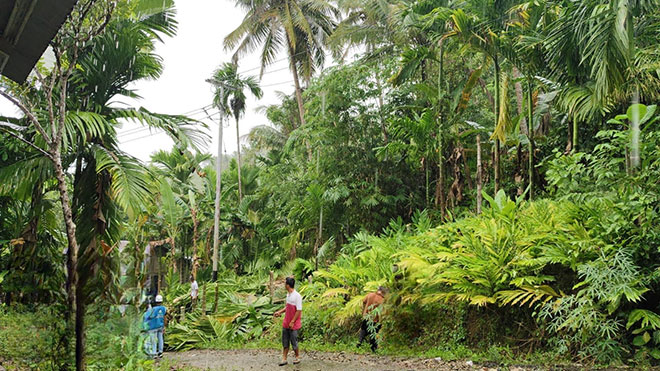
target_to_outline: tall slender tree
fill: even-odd
[[[652,102],[660,100],[660,77],[657,72],[658,59],[657,54],[657,36],[660,31],[658,16],[659,0],[638,1],[616,0],[604,3],[596,0],[588,0],[577,2],[566,2],[559,10],[557,19],[553,23],[545,40],[550,76],[560,84],[559,104],[572,118],[571,148],[574,152],[578,146],[578,131],[580,122],[610,112],[615,107],[621,108],[627,104],[641,101]]]
[[[545,55],[543,49],[543,36],[556,15],[556,7],[534,2],[527,2],[516,6],[510,10],[517,18],[518,22],[513,22],[501,46],[502,53],[510,63],[522,73],[526,89],[526,115],[520,112],[521,116],[526,117],[528,146],[528,195],[531,200],[534,194],[534,170],[535,166],[534,157],[534,132],[535,128],[534,117],[534,96],[536,89],[536,76],[545,71]]]
[[[263,93],[256,79],[252,76],[243,77],[238,72],[238,65],[235,63],[225,63],[215,71],[212,78],[208,81],[217,87],[214,99],[215,105],[234,117],[236,126],[237,160],[238,182],[239,204],[242,200],[243,196],[241,174],[241,150],[239,126],[239,121],[245,112],[247,97],[245,93],[246,88],[255,98],[261,98]]]
[[[58,184],[68,241],[67,266],[67,281],[69,333],[65,340],[75,331],[75,358],[77,370],[85,369],[85,308],[97,298],[113,294],[106,290],[113,286],[114,265],[111,252],[119,237],[120,221],[119,211],[134,212],[141,201],[149,198],[148,175],[139,161],[119,150],[116,129],[123,120],[131,120],[163,129],[176,139],[191,144],[183,125],[187,119],[182,117],[154,114],[145,110],[117,108],[109,103],[117,95],[136,96],[127,86],[133,81],[158,77],[162,70],[161,59],[152,52],[160,35],[173,35],[176,29],[171,1],[161,2],[157,8],[149,1],[131,3],[131,7],[114,14],[116,1],[83,1],[78,3],[69,22],[55,39],[56,65],[50,70],[36,68],[35,79],[27,82],[31,90],[12,85],[0,93],[20,108],[25,117],[15,121],[16,126],[10,134],[35,150],[32,157],[40,155],[50,161]],[[3,172],[2,176],[11,176],[10,172]],[[73,169],[73,175],[65,169]]]
[[[447,36],[457,38],[468,47],[482,53],[493,61],[494,69],[495,105],[494,103],[495,123],[493,137],[495,142],[494,159],[494,179],[496,192],[500,187],[500,145],[504,137],[506,121],[503,115],[501,96],[502,59],[500,44],[510,17],[509,10],[520,1],[513,0],[494,1],[490,0],[468,0],[452,14],[450,22],[451,26]]]

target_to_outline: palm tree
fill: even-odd
[[[220,68],[215,71],[213,77],[208,81],[217,87],[214,99],[215,106],[234,117],[236,126],[237,158],[239,205],[243,198],[241,178],[241,155],[239,125],[240,117],[244,114],[246,106],[246,100],[245,89],[248,89],[251,94],[257,98],[261,98],[263,93],[257,81],[253,76],[243,77],[237,72],[238,66],[234,63],[224,63]]]
[[[614,107],[621,108],[631,102],[636,103],[640,101],[652,102],[659,100],[660,80],[657,73],[658,57],[654,50],[657,46],[657,37],[660,27],[657,18],[660,1],[628,1],[618,0],[605,3],[593,0],[569,2],[562,8],[557,20],[553,24],[546,40],[547,58],[552,78],[561,84],[559,98],[561,106],[570,112],[573,120],[571,149],[575,151],[577,147],[578,131],[578,122],[611,111]]]
[[[211,155],[197,152],[193,153],[184,147],[176,146],[170,152],[161,150],[151,155],[151,162],[157,165],[157,173],[164,178],[172,179],[171,185],[160,184],[160,194],[164,212],[163,217],[164,222],[168,224],[168,233],[179,229],[182,218],[179,209],[175,204],[178,200],[185,205],[193,225],[192,246],[193,250],[192,265],[191,269],[194,276],[196,272],[198,244],[200,221],[200,201],[204,199],[205,193],[204,182],[201,178],[203,174],[205,164],[211,159]],[[184,265],[182,259],[179,270],[180,282],[184,282]],[[181,245],[181,253],[185,255],[185,246]],[[175,235],[168,236],[175,240]],[[183,220],[188,220],[186,215]]]
[[[495,191],[499,190],[500,180],[500,143],[503,139],[507,123],[506,116],[503,111],[501,88],[501,44],[508,21],[509,10],[520,1],[512,0],[493,1],[489,0],[470,0],[465,2],[464,7],[454,11],[451,17],[451,29],[446,36],[458,38],[465,45],[483,54],[493,61],[495,70],[494,76],[495,80],[495,99],[494,110],[496,118],[493,136],[495,142],[494,171]]]
[[[226,49],[235,49],[234,60],[261,47],[261,67],[260,76],[262,76],[266,66],[274,62],[279,51],[284,47],[288,56],[290,69],[294,80],[296,97],[301,125],[305,124],[301,85],[300,80],[301,74],[304,81],[309,81],[315,70],[323,65],[325,58],[324,45],[336,26],[333,17],[339,17],[338,12],[331,4],[324,0],[236,0],[237,5],[245,10],[246,14],[241,24],[225,38],[224,43]]]
[[[119,18],[109,24],[107,32],[92,40],[79,61],[81,68],[72,74],[71,93],[68,104],[72,113],[69,145],[73,165],[75,160],[73,207],[80,245],[80,259],[77,269],[79,275],[76,320],[76,349],[80,348],[81,358],[84,364],[85,332],[85,308],[100,297],[110,296],[119,279],[116,255],[110,253],[120,237],[122,212],[133,213],[152,198],[151,174],[138,160],[120,150],[115,129],[126,119],[162,129],[176,142],[193,146],[202,145],[205,141],[188,118],[152,113],[143,109],[117,109],[111,103],[116,96],[137,96],[128,87],[131,82],[146,79],[156,79],[162,72],[162,59],[153,52],[160,35],[170,36],[176,33],[173,5],[166,2],[156,7],[149,7],[149,1],[145,1],[145,8],[126,18]]]
[[[366,44],[368,50],[373,52],[377,48],[398,41],[406,42],[405,29],[399,26],[399,20],[396,16],[397,6],[386,0],[338,0],[338,8],[346,15],[337,26],[329,40],[333,50],[337,56],[342,56],[346,53],[342,50]]]
[[[116,130],[127,119],[165,130],[175,141],[193,145],[202,143],[204,139],[186,117],[155,114],[143,109],[126,109],[113,107],[111,100],[118,96],[138,97],[128,86],[133,81],[158,77],[162,71],[161,58],[154,54],[156,41],[163,35],[173,35],[176,30],[171,1],[165,1],[154,7],[152,1],[135,2],[131,11],[109,22],[106,32],[95,36],[75,50],[78,58],[64,84],[67,89],[60,92],[66,98],[60,111],[55,113],[42,99],[49,91],[42,91],[44,84],[31,90],[32,97],[22,98],[42,102],[33,112],[25,110],[26,118],[13,122],[20,127],[11,135],[25,143],[32,141],[33,152],[23,160],[26,164],[35,164],[35,157],[47,158],[52,161],[41,161],[43,177],[54,171],[63,173],[62,180],[58,179],[67,227],[70,255],[67,263],[70,277],[76,278],[68,281],[69,299],[75,328],[77,369],[85,369],[85,314],[87,306],[100,298],[117,297],[112,289],[118,285],[118,267],[113,248],[118,240],[122,217],[121,212],[133,213],[152,196],[149,184],[150,175],[138,160],[120,150]],[[50,149],[42,150],[43,141],[33,139],[50,136],[34,122],[52,123],[54,131],[61,131],[56,157]],[[65,192],[70,187],[65,169],[74,169],[72,193]],[[61,130],[56,127],[52,115],[62,115]],[[16,178],[24,175],[19,164],[14,164]],[[53,81],[57,76],[45,75],[38,78],[44,81]],[[10,172],[2,171],[1,178],[11,177]]]
[[[555,19],[557,8],[551,5],[534,2],[520,4],[511,10],[519,18],[519,22],[514,22],[509,35],[505,38],[505,42],[501,44],[502,53],[513,66],[522,72],[527,87],[526,91],[528,155],[528,193],[529,199],[533,199],[534,191],[534,111],[534,102],[533,98],[536,82],[536,76],[545,71],[545,55],[543,49],[543,35],[551,22]]]

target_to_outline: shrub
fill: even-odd
[[[24,308],[16,306],[8,307],[0,305],[0,348],[2,352],[0,356],[0,363],[7,366],[11,365],[19,368],[42,369],[58,369],[67,355],[63,351],[60,343],[61,337],[65,332],[58,315],[52,307],[42,306],[33,311],[28,311]]]

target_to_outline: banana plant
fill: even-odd
[[[182,209],[179,204],[179,199],[173,192],[171,187],[167,179],[160,181],[160,198],[162,206],[161,214],[166,227],[166,233],[170,240],[171,250],[171,260],[170,262],[174,271],[176,272],[176,241],[179,236],[180,228],[180,220],[182,213]]]

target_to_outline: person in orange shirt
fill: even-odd
[[[381,328],[380,319],[380,310],[376,310],[381,307],[384,301],[387,289],[381,286],[380,286],[376,292],[367,294],[363,301],[363,311],[362,313],[363,317],[359,339],[357,346],[360,347],[365,339],[367,338],[371,346],[371,351],[376,352],[378,346],[377,339],[377,335]]]

